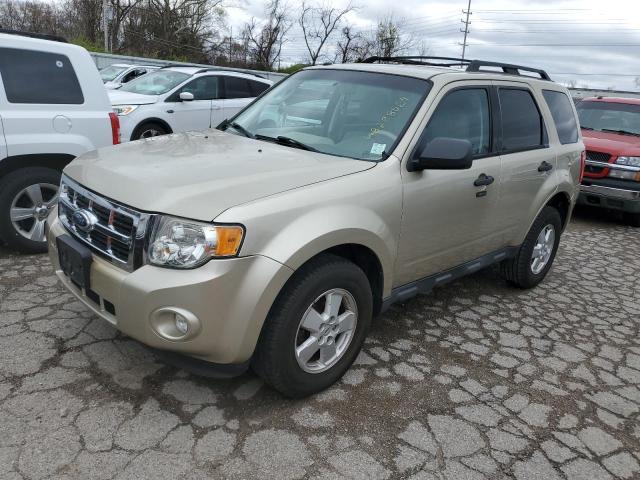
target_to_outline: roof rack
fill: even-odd
[[[544,80],[551,81],[551,79],[545,70],[528,67],[519,65],[479,60],[472,60],[468,65],[466,71],[471,72],[482,72],[481,67],[494,67],[501,68],[503,73],[513,75],[521,75],[520,71],[529,72],[537,74]]]
[[[361,63],[392,62],[415,65],[438,66],[443,67],[466,66],[466,72],[482,72],[481,67],[495,67],[501,69],[503,74],[516,75],[523,75],[519,72],[530,72],[539,75],[542,80],[552,81],[546,71],[525,66],[505,63],[480,60],[473,60],[450,57],[424,56],[404,56],[384,57],[374,56],[362,60]]]
[[[68,43],[64,37],[53,35],[22,31],[9,29],[0,28],[0,33],[16,35],[45,40],[61,42],[62,43]]]
[[[266,78],[265,76],[260,74],[240,69],[231,68],[227,67],[206,67],[208,68],[203,68],[194,73],[202,73],[212,71],[228,71],[236,73],[240,73],[254,76],[260,78]]]

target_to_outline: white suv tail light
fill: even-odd
[[[120,143],[120,124],[119,119],[115,112],[110,112],[109,115],[112,134],[112,142],[114,146]]]

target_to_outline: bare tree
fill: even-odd
[[[271,0],[267,6],[267,11],[268,17],[265,23],[259,25],[254,17],[251,22],[245,25],[243,32],[243,37],[247,44],[247,48],[250,61],[256,68],[272,70],[274,66],[279,60],[286,35],[291,27],[291,24],[286,13],[286,7],[281,0]]]
[[[378,56],[386,57],[395,56],[406,53],[413,48],[414,41],[411,36],[402,33],[404,21],[395,20],[393,16],[389,16],[379,21],[375,35],[375,49]]]
[[[355,10],[355,7],[349,2],[345,8],[341,9],[324,4],[317,6],[309,5],[303,0],[299,22],[302,30],[306,47],[309,53],[310,61],[312,65],[316,64],[328,39],[338,27],[345,15],[350,12]]]

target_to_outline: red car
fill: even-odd
[[[624,212],[625,217],[629,224],[640,228],[640,99],[630,98],[608,98],[599,97],[585,99],[576,105],[580,121],[583,138],[586,149],[586,164],[578,203]]]

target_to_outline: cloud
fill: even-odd
[[[573,80],[579,85],[595,88],[613,88],[621,90],[638,90],[634,80],[640,76],[640,4],[637,0],[611,0],[604,6],[600,0],[540,0],[533,2],[522,0],[485,0],[481,2],[472,1],[470,20],[471,24],[466,57],[522,64],[547,70],[554,80],[564,83]],[[414,38],[416,46],[423,43],[432,55],[460,57],[461,53],[463,11],[467,6],[467,0],[443,1],[405,0],[390,5],[389,0],[369,0],[360,3],[361,7],[348,16],[348,22],[362,31],[373,30],[379,19],[391,15],[402,22],[404,33]],[[228,21],[236,33],[252,16],[262,18],[265,0],[247,0],[238,8],[229,9]],[[302,34],[295,24],[283,49],[283,63],[294,63],[305,59],[306,55]],[[342,0],[327,0],[330,5],[343,6],[346,2]],[[296,16],[297,4],[290,3],[292,17]]]

